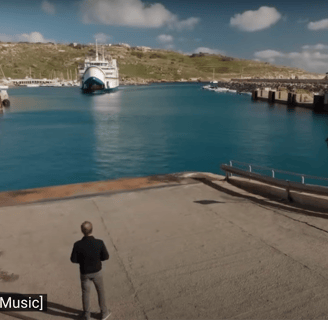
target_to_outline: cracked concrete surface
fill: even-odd
[[[78,266],[69,261],[73,243],[81,238],[80,224],[88,219],[94,224],[94,237],[103,239],[111,256],[103,265],[108,305],[112,311],[112,319],[300,319],[326,319],[328,312],[328,259],[327,255],[328,233],[328,222],[326,213],[316,213],[300,208],[295,208],[254,195],[222,181],[214,180],[210,186],[200,182],[147,190],[95,196],[67,200],[0,208],[1,231],[0,236],[0,270],[20,276],[17,280],[10,282],[0,281],[0,292],[31,293],[48,293],[49,313],[24,312],[18,313],[0,313],[0,319],[46,320],[51,319],[76,319],[81,309],[81,293]],[[93,317],[97,318],[98,307],[96,293],[93,289],[92,294]],[[213,184],[221,188],[215,189]]]

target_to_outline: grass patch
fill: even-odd
[[[304,74],[305,72],[295,69],[271,65],[267,63],[236,59],[219,55],[210,55],[190,57],[173,51],[161,50],[155,50],[144,52],[128,48],[115,46],[107,47],[105,49],[105,54],[111,54],[113,58],[118,59],[120,78],[139,78],[147,80],[164,80],[169,81],[183,79],[199,78],[204,81],[212,80],[214,69],[215,79],[230,78],[243,76],[247,77],[263,77],[271,75],[276,76],[281,75],[286,77],[292,74]],[[33,78],[43,77],[52,78],[56,72],[56,76],[67,78],[67,71],[75,77],[76,72],[78,65],[84,61],[85,57],[95,52],[95,46],[89,46],[78,49],[73,48],[67,45],[59,44],[56,46],[52,44],[32,43],[0,43],[0,63],[6,76],[13,78],[24,78],[30,74],[30,67]],[[99,51],[100,58],[102,51],[102,47]]]

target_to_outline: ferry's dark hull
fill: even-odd
[[[111,92],[117,90],[118,87],[112,88],[106,88],[105,84],[99,79],[96,77],[90,77],[83,83],[81,88],[84,93],[95,93],[100,92],[98,93],[107,92]]]
[[[82,85],[82,91],[84,92],[88,92],[101,91],[105,89],[105,84],[99,79],[95,77],[89,77]]]

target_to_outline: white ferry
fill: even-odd
[[[81,78],[81,88],[83,92],[106,91],[110,91],[117,88],[119,85],[119,76],[117,63],[116,59],[112,59],[109,55],[109,60],[105,59],[104,52],[102,55],[102,59],[98,59],[98,49],[96,44],[96,59],[86,58],[84,62],[84,66],[78,70]]]

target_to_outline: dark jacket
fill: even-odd
[[[109,259],[109,255],[104,243],[102,240],[96,239],[92,236],[84,236],[81,240],[76,242],[74,245],[71,256],[71,262],[80,264],[80,273],[83,274],[94,273],[99,271],[102,269],[102,265],[101,261],[107,260]]]

